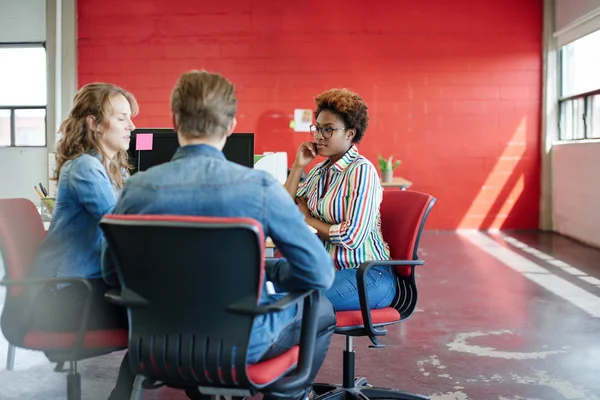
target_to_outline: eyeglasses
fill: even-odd
[[[310,125],[310,131],[314,137],[317,133],[321,135],[324,139],[328,139],[332,136],[334,131],[339,130],[344,130],[347,128],[343,128],[325,127],[326,128],[319,127],[315,125]]]

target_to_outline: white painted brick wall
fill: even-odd
[[[553,147],[552,154],[553,182],[553,213],[554,227],[557,232],[576,239],[588,244],[600,247],[600,142],[572,142],[558,144]]]

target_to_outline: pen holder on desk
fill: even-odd
[[[49,197],[44,199],[40,199],[40,214],[43,221],[51,221],[52,219],[52,215],[54,207],[53,207],[56,201],[56,198],[51,198]]]

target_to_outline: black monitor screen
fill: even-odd
[[[176,132],[171,129],[159,129],[141,128],[133,131],[130,144],[129,152],[130,162],[133,167],[132,173],[139,171],[144,171],[153,166],[168,162],[171,160],[179,145]],[[252,168],[254,164],[254,133],[235,133],[229,137],[223,150],[225,157],[230,161]],[[152,146],[151,150],[136,150],[137,146],[137,134],[147,134],[152,133]]]

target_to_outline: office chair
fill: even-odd
[[[311,368],[317,329],[318,293],[313,291],[290,294],[274,304],[258,306],[264,281],[264,239],[261,225],[253,219],[235,218],[136,215],[106,215],[100,223],[108,243],[107,256],[114,265],[122,290],[106,294],[111,301],[128,307],[130,329],[129,356],[131,367],[136,376],[132,399],[141,399],[143,389],[151,389],[164,385],[198,395],[226,395],[238,397],[252,395],[258,392],[274,393],[306,384]],[[304,306],[300,345],[275,358],[252,365],[246,363],[249,337],[255,316],[285,309],[303,300]],[[295,369],[294,375],[287,375]]]
[[[105,354],[127,347],[128,330],[86,330],[89,308],[89,301],[84,306],[80,328],[75,332],[48,332],[32,329],[29,325],[29,301],[26,287],[51,283],[67,283],[84,285],[91,293],[92,287],[87,280],[79,278],[63,278],[31,279],[30,275],[35,261],[37,250],[45,238],[46,234],[41,218],[34,204],[29,199],[0,199],[0,251],[3,257],[6,273],[0,284],[7,286],[6,299],[0,323],[2,331],[13,349],[9,354],[8,364],[12,367],[14,360],[14,347],[43,351],[50,361],[57,364],[55,371],[63,371],[62,367],[65,362],[69,363],[67,379],[67,400],[79,400],[81,396],[81,381],[77,369],[77,361]]]
[[[366,379],[355,375],[355,356],[352,339],[356,336],[368,336],[374,344],[369,347],[380,348],[384,347],[376,337],[387,335],[387,330],[383,327],[403,321],[413,313],[417,300],[417,288],[415,278],[415,267],[425,263],[418,258],[417,250],[425,222],[436,200],[430,195],[413,191],[396,191],[384,190],[381,208],[382,233],[391,250],[391,260],[380,261],[376,260],[365,262],[358,268],[357,281],[361,311],[338,311],[336,315],[337,321],[335,333],[346,336],[346,348],[343,354],[343,384],[329,384],[317,383],[312,386],[320,400],[341,399],[379,399],[428,400],[424,396],[395,389],[373,387],[369,385]],[[396,272],[397,295],[390,306],[380,309],[370,310],[365,280],[367,271],[372,267],[378,265],[393,265]]]

